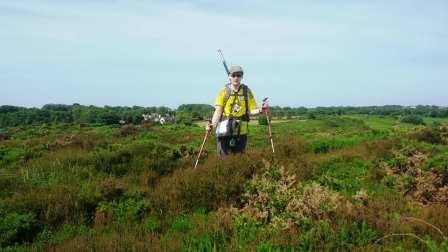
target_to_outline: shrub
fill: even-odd
[[[316,120],[317,118],[315,114],[313,113],[308,113],[307,115],[307,119],[312,120]]]
[[[76,148],[89,150],[93,150],[94,148],[103,147],[108,143],[109,139],[105,136],[97,133],[89,132],[85,132],[81,134],[80,133],[74,134],[66,134],[59,137],[51,141],[44,142],[45,149],[48,150],[55,151],[62,148],[72,149]]]
[[[116,175],[118,176],[126,174],[128,169],[127,165],[131,160],[133,158],[131,154],[128,150],[122,149],[117,151],[103,150],[99,150],[93,153],[94,156],[93,159],[95,170],[102,171],[106,173]]]
[[[176,216],[172,222],[170,228],[171,231],[178,232],[185,232],[189,231],[192,227],[192,225],[190,219],[189,220],[188,216],[182,215],[178,215],[180,216]]]
[[[434,171],[441,175],[443,179],[443,183],[444,185],[448,185],[448,153],[446,152],[435,156],[428,161],[425,168],[428,170]]]
[[[23,160],[24,156],[25,156],[25,152],[23,149],[15,148],[10,148],[6,150],[4,149],[0,149],[0,167],[11,166],[12,166]]]
[[[411,137],[419,141],[427,142],[433,144],[448,144],[448,127],[428,127],[421,129],[412,134],[411,133]]]
[[[128,199],[123,200],[108,202],[101,202],[97,208],[95,216],[95,223],[98,225],[106,225],[112,223],[114,223],[120,226],[127,226],[142,222],[142,220],[146,209],[146,205],[142,200]]]
[[[416,125],[425,125],[425,124],[424,120],[420,117],[416,115],[407,115],[409,116],[405,116],[400,119],[400,122],[405,123]]]
[[[17,243],[32,239],[37,232],[37,229],[35,217],[32,213],[28,213],[8,212],[4,210],[0,209],[0,248]]]
[[[151,205],[155,212],[166,214],[168,212],[172,212],[177,213],[183,211],[191,211],[198,208],[205,208],[207,211],[217,209],[221,204],[237,203],[244,188],[245,181],[253,175],[262,166],[260,158],[257,154],[243,154],[245,155],[230,156],[223,160],[212,158],[208,159],[204,164],[200,164],[195,171],[190,167],[183,169],[176,170],[172,175],[162,178],[156,186],[150,196],[152,203]]]
[[[99,115],[99,121],[104,124],[109,125],[118,124],[120,119],[120,116],[117,114],[113,112],[106,112]]]
[[[286,137],[284,137],[279,139],[276,143],[277,149],[277,158],[295,159],[304,154],[305,152],[305,142],[301,139],[296,137],[290,136]]]
[[[337,191],[343,194],[352,197],[357,191],[361,190],[362,183],[364,178],[367,174],[370,164],[358,159],[351,159],[347,160],[342,158],[337,158],[321,164],[315,171],[314,170],[313,179],[317,181],[324,186],[326,186],[332,190]]]
[[[118,135],[122,137],[132,136],[137,134],[138,133],[140,129],[139,127],[132,124],[127,124],[129,125],[124,125],[120,127],[119,133]]]
[[[147,142],[143,143],[138,143],[121,146],[118,146],[113,149],[101,149],[92,153],[89,158],[88,163],[92,163],[96,170],[117,176],[121,176],[126,174],[132,170],[140,171],[149,169],[157,172],[160,174],[166,174],[178,166],[178,161],[181,157],[175,147],[173,147],[161,144],[155,144],[151,142]]]
[[[397,177],[393,176],[385,176],[382,181],[386,186],[392,188],[396,185],[397,181]]]
[[[318,140],[311,143],[306,148],[317,154],[318,153],[327,153],[330,151],[347,147],[349,147],[353,144],[350,142],[345,140],[331,139],[325,139],[321,140]]]
[[[98,190],[102,200],[107,201],[119,200],[123,198],[124,198],[125,189],[123,184],[118,181],[119,180],[113,177],[109,177],[99,183],[97,190],[97,192]]]
[[[44,188],[35,188],[31,191],[26,191],[19,194],[15,194],[11,197],[0,200],[0,208],[7,209],[13,211],[26,212],[33,213],[36,217],[36,221],[41,225],[58,226],[66,222],[83,220],[86,213],[82,211],[85,207],[80,200],[78,189],[62,185],[53,185],[55,186]]]
[[[36,245],[31,248],[39,251],[48,250],[53,246],[62,243],[67,240],[75,237],[79,235],[92,234],[94,231],[87,226],[83,225],[77,226],[68,224],[64,224],[60,229],[51,229],[46,227],[35,237],[33,245]]]
[[[247,186],[245,194],[245,205],[240,211],[244,214],[254,219],[261,224],[267,224],[276,227],[288,229],[295,225],[299,225],[302,221],[309,218],[316,219],[323,219],[332,211],[336,208],[340,200],[339,196],[329,191],[325,188],[316,183],[309,185],[298,184],[294,175],[287,174],[282,167],[271,166],[270,164],[266,163],[268,167],[262,176],[254,176]]]
[[[176,115],[176,123],[182,124],[190,126],[193,124],[193,118],[192,114],[185,112],[177,112]]]

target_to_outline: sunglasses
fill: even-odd
[[[242,77],[244,75],[240,74],[233,74],[230,76],[234,78],[238,77]]]

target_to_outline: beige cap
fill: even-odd
[[[243,73],[243,70],[241,66],[231,66],[229,69],[229,74],[237,73],[238,72]]]

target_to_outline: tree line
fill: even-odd
[[[140,124],[144,119],[143,114],[149,114],[174,115],[175,111],[167,107],[143,107],[135,106],[131,107],[119,106],[106,106],[102,107],[94,106],[86,106],[78,104],[69,105],[59,104],[48,104],[40,108],[29,108],[5,105],[0,107],[0,127],[10,127],[26,125],[63,123],[96,124],[117,124],[121,121],[127,123]]]
[[[215,107],[207,104],[184,104],[175,109],[163,106],[158,107],[122,106],[106,106],[102,107],[94,106],[86,106],[75,103],[71,105],[57,104],[49,104],[45,105],[41,108],[30,108],[6,105],[0,106],[0,128],[39,124],[69,123],[104,124],[112,124],[125,123],[140,124],[144,122],[143,114],[156,114],[166,116],[175,116],[178,122],[187,123],[191,123],[192,121],[210,119]],[[311,119],[321,116],[330,115],[345,115],[358,114],[388,116],[407,116],[411,115],[433,117],[448,117],[448,107],[444,107],[425,105],[421,105],[413,107],[396,105],[388,105],[384,106],[371,106],[357,107],[353,106],[321,107],[310,108],[302,107],[286,107],[274,106],[270,107],[270,112],[273,118],[290,118],[301,116]]]
[[[362,106],[358,107],[352,106],[317,107],[313,108],[299,107],[294,108],[292,107],[280,107],[278,106],[270,107],[270,111],[273,117],[284,117],[305,116],[312,118],[321,115],[352,115],[356,114],[386,116],[408,116],[410,115],[441,118],[448,117],[448,107],[442,107],[431,105],[405,106],[396,105],[386,105],[382,106]]]

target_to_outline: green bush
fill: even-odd
[[[99,150],[94,153],[93,162],[94,160],[94,166],[97,171],[101,171],[110,174],[119,176],[127,173],[128,167],[127,165],[131,160],[133,158],[130,152],[126,150],[111,151],[109,150]]]
[[[17,164],[18,163],[22,160],[25,155],[25,151],[23,149],[15,148],[10,148],[6,149],[0,148],[0,167],[4,167]]]
[[[425,125],[425,123],[423,119],[419,116],[415,115],[407,115],[409,116],[405,116],[400,119],[400,122],[405,123],[416,125]]]
[[[385,176],[382,180],[383,184],[388,187],[391,188],[395,187],[395,186],[397,182],[397,178],[393,176]]]
[[[141,222],[144,216],[146,209],[146,205],[143,201],[134,199],[126,199],[126,200],[107,202],[101,202],[97,208],[97,218],[101,218],[105,216],[111,217],[111,220],[104,220],[103,224],[108,224],[107,222],[111,221],[119,226],[127,226],[136,224]]]
[[[317,116],[313,113],[308,113],[307,115],[307,119],[312,120],[316,120],[317,118]]]
[[[352,196],[356,194],[361,188],[363,183],[363,179],[367,176],[367,172],[370,166],[370,164],[358,159],[348,160],[339,158],[325,163],[320,166],[315,170],[313,175],[313,179],[319,182],[321,185],[326,186],[335,191],[341,192],[343,194],[348,196]]]
[[[431,158],[426,164],[426,169],[429,170],[434,171],[442,175],[443,179],[443,182],[446,186],[448,183],[448,152],[444,152]]]
[[[349,148],[359,143],[360,143],[362,138],[329,138],[327,139],[321,139],[315,140],[311,142],[306,146],[306,150],[312,152],[316,154],[323,153],[327,153],[334,150]],[[369,137],[368,134],[367,137]]]
[[[192,114],[185,112],[177,112],[176,115],[176,123],[183,124],[189,126],[191,126],[193,123],[193,118]]]
[[[178,215],[180,216],[176,216],[173,220],[170,227],[170,230],[174,232],[185,232],[189,231],[192,227],[191,221],[190,220],[188,216],[184,215]]]
[[[32,239],[37,232],[37,229],[35,217],[32,213],[28,213],[8,212],[4,210],[0,209],[0,248],[4,247]]]

